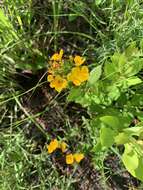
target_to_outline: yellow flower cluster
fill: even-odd
[[[80,161],[84,158],[84,154],[80,153],[77,153],[73,154],[67,154],[66,157],[66,163],[69,164],[73,164],[75,162],[80,163]]]
[[[51,88],[55,88],[56,91],[61,92],[61,90],[62,90],[67,87],[67,80],[58,74],[57,73],[58,70],[60,70],[63,64],[63,59],[62,61],[63,54],[63,50],[61,49],[59,53],[55,53],[51,58],[49,63],[50,65],[50,67],[48,71],[48,75],[47,79],[49,83],[50,81],[50,86]]]
[[[82,83],[88,80],[89,76],[89,71],[87,66],[82,66],[80,65],[84,64],[85,60],[84,58],[78,55],[77,55],[73,58],[71,55],[68,60],[64,63],[63,54],[64,53],[62,49],[61,49],[59,53],[55,53],[50,59],[49,64],[50,66],[48,70],[48,75],[47,79],[49,83],[50,81],[50,86],[51,88],[55,88],[56,91],[60,92],[68,86],[68,82],[72,81],[71,82],[76,86],[78,86]]]
[[[50,153],[52,153],[57,149],[61,149],[64,154],[65,150],[66,152],[67,144],[64,142],[59,143],[56,138],[55,140],[54,138],[54,141],[53,139],[47,147],[48,151],[48,153],[52,154]]]
[[[64,142],[58,142],[57,138],[56,140],[55,138],[54,141],[53,139],[47,147],[48,151],[49,154],[53,153],[56,149],[61,149],[62,152],[65,153],[67,149],[67,144]],[[84,158],[84,154],[82,153],[76,153],[74,154],[66,154],[66,164],[70,164],[68,165],[75,163],[73,162],[80,163],[80,161]]]

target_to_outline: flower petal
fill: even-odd
[[[82,65],[85,61],[85,59],[83,57],[79,56],[75,56],[74,61],[76,66],[78,66]]]
[[[54,139],[54,141],[53,139],[47,147],[48,151],[48,153],[52,153],[54,151],[58,148],[59,144],[57,140],[58,139]]]
[[[54,79],[54,76],[52,75],[48,75],[47,79],[49,83],[50,82]]]
[[[66,151],[67,145],[65,142],[61,142],[61,146],[60,147],[63,153]]]
[[[74,156],[75,161],[78,163],[84,158],[84,154],[80,153],[75,153]]]
[[[60,56],[58,55],[60,54],[57,53],[53,54],[50,60],[55,61],[59,61]]]
[[[66,154],[66,163],[69,164],[73,164],[74,160],[74,158],[72,154],[68,154],[67,156]]]

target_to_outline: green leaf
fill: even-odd
[[[67,101],[70,101],[68,102],[72,101],[80,104],[84,107],[86,107],[90,105],[91,103],[91,99],[88,93],[85,93],[85,91],[79,87],[75,88],[72,89],[67,97]]]
[[[83,93],[81,89],[79,88],[74,88],[72,89],[71,89],[69,94],[67,98],[68,101],[71,102],[69,101],[74,101],[78,98],[83,95]]]
[[[125,55],[123,54],[121,54],[117,52],[115,52],[113,56],[111,58],[112,62],[113,62],[117,69],[117,73],[118,72],[122,73],[124,69],[124,67],[127,63],[127,59]]]
[[[96,67],[90,72],[89,80],[88,81],[90,85],[94,85],[99,79],[101,75],[102,71],[102,66],[100,65]]]
[[[79,94],[81,95],[75,100],[75,102],[80,104],[84,107],[86,107],[90,105],[91,103],[91,98],[89,94],[87,93],[83,94]]]
[[[119,128],[120,124],[119,119],[117,117],[113,116],[102,116],[104,117],[100,117],[100,119],[102,122],[110,127],[113,127],[111,128],[115,129]]]
[[[142,80],[136,76],[132,77],[131,77],[127,79],[126,80],[128,87],[142,83]]]
[[[109,80],[113,80],[116,79],[117,73],[117,65],[112,62],[106,62],[104,66],[104,70],[105,78]]]
[[[143,67],[143,59],[141,58],[136,58],[132,60],[132,61],[125,65],[125,70],[124,74],[126,77],[130,77],[135,75],[139,73],[139,72]]]
[[[101,145],[107,148],[113,145],[114,143],[114,138],[116,135],[118,133],[110,128],[103,126],[100,131],[100,139]]]
[[[110,86],[107,88],[108,92],[108,97],[112,100],[117,100],[119,98],[120,94],[119,88],[117,86],[113,85],[111,86]]]
[[[136,48],[136,42],[132,42],[129,47],[125,50],[125,55],[130,58],[132,56],[138,53],[138,48]]]
[[[129,135],[131,136],[135,135],[133,136],[140,136],[140,135],[143,131],[143,127],[133,127],[129,128],[123,129],[124,132]]]
[[[115,65],[119,65],[118,64],[121,54],[117,52],[115,52],[111,58],[111,60]]]
[[[122,74],[123,71],[124,73],[124,68],[126,64],[128,64],[126,56],[123,54],[121,54],[119,58],[118,67],[120,73]]]
[[[135,177],[142,181],[143,181],[143,155],[140,155],[138,151],[141,151],[136,149],[138,147],[135,147],[131,144],[127,143],[126,145],[125,143],[125,150],[122,156],[122,160],[127,170]]]
[[[129,142],[129,137],[131,137],[127,134],[122,132],[123,133],[119,133],[115,138],[115,142],[117,145],[124,144],[128,142]]]

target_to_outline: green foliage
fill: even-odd
[[[88,79],[89,85],[93,85],[93,87],[95,83],[96,85],[96,83],[99,79],[101,75],[102,71],[102,66],[100,65],[96,67],[90,72],[89,81]]]
[[[89,88],[87,85],[87,91],[89,92],[85,93],[85,98],[84,96],[80,97],[83,99],[89,97],[90,100],[87,102],[94,102],[98,104],[111,105],[113,101],[115,101],[120,97],[123,92],[127,92],[129,88],[135,85],[142,83],[142,80],[137,76],[136,75],[142,70],[143,66],[143,60],[140,56],[140,52],[138,50],[138,54],[136,54],[136,56],[132,55],[129,59],[128,56],[127,57],[125,53],[114,53],[113,57],[112,55],[110,61],[106,61],[103,67],[103,69],[101,65],[97,67],[96,67],[91,71],[90,76],[88,82]],[[104,72],[102,76],[101,80],[99,80],[100,77],[102,72],[102,68]],[[92,87],[93,85],[94,83],[94,87]],[[85,106],[84,103],[83,106]],[[132,43],[131,46],[132,48]]]
[[[105,126],[103,126],[100,131],[100,140],[101,144],[103,147],[107,147],[107,148],[113,145],[114,143],[114,138],[116,134],[116,131],[112,129]]]
[[[103,116],[99,118],[101,119],[100,120],[109,127],[114,128],[112,129],[116,129],[120,127],[120,122],[118,118],[114,116]]]
[[[5,15],[2,9],[0,9],[0,39],[1,43],[0,47],[3,48],[6,44],[12,42],[15,38],[15,40],[18,39],[17,33],[16,32],[13,26],[10,21]]]
[[[125,150],[122,156],[122,160],[127,170],[135,177],[141,180],[142,182],[143,180],[143,160],[142,153],[143,155],[141,147],[137,146],[137,142],[135,145],[131,143],[126,143],[125,146]]]
[[[135,116],[141,115],[142,105],[142,97],[143,95],[139,89],[138,91],[138,86],[142,84],[142,79],[140,73],[143,69],[143,65],[142,50],[137,48],[135,41],[122,53],[116,52],[109,58],[105,61],[104,65],[98,66],[91,70],[89,79],[86,85],[79,88],[73,89],[69,92],[68,101],[74,101],[81,104],[83,107],[87,107],[90,116],[92,121],[91,130],[93,130],[93,123],[96,122],[95,127],[100,131],[94,137],[99,139],[93,146],[93,151],[95,151],[95,154],[109,148],[113,145],[118,147],[118,145],[125,145],[125,150],[122,156],[122,160],[125,166],[130,173],[135,177],[143,181],[143,173],[142,169],[143,165],[142,156],[143,158],[143,152],[140,146],[136,140],[136,138],[142,138],[143,130],[143,126],[141,121],[133,127],[129,127],[131,124]],[[130,145],[134,142],[135,149]]]

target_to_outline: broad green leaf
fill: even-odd
[[[138,156],[136,151],[134,151],[133,147],[129,144],[125,144],[125,150],[122,156],[122,160],[126,167],[128,171],[130,171],[133,176],[135,176],[135,170],[138,166],[139,162]]]
[[[118,99],[120,95],[120,91],[118,87],[114,85],[110,86],[107,88],[108,92],[108,97],[112,100],[117,100]]]
[[[127,134],[122,132],[123,133],[119,133],[115,138],[115,142],[117,145],[124,144],[128,142],[129,142],[129,137],[131,137]]]
[[[125,55],[123,54],[121,54],[117,52],[115,53],[114,54],[111,58],[112,62],[114,63],[117,68],[117,72],[118,72],[122,73],[124,69],[124,67],[127,63],[127,59]]]
[[[125,70],[124,74],[126,77],[130,77],[136,75],[138,72],[139,74],[139,72],[143,67],[143,59],[141,58],[136,58],[130,62],[126,65],[125,66]]]
[[[111,58],[111,60],[115,65],[119,65],[118,64],[121,54],[119,52],[115,52]]]
[[[69,94],[67,98],[68,101],[74,101],[82,95],[82,92],[80,88],[74,88],[72,89],[71,89]]]
[[[128,87],[142,83],[142,80],[136,76],[132,77],[131,77],[127,79],[126,80]]]
[[[67,95],[67,99],[69,102],[72,101],[80,104],[84,107],[86,107],[90,105],[91,103],[91,99],[88,93],[85,93],[83,89],[79,88],[73,88],[70,92],[68,96]]]
[[[136,42],[132,42],[129,47],[125,50],[125,55],[130,58],[132,56],[136,54],[137,52],[138,54],[138,48],[136,48]]]
[[[103,126],[100,131],[100,140],[101,144],[103,147],[107,147],[107,148],[113,145],[114,143],[114,138],[117,134],[117,132],[108,127]]]
[[[90,85],[94,85],[99,79],[101,75],[102,71],[102,66],[100,65],[96,67],[90,72],[90,75],[88,81]]]
[[[100,119],[102,122],[110,127],[113,127],[111,128],[115,129],[119,128],[120,124],[120,122],[118,118],[114,116],[102,116],[104,117],[100,117]]]
[[[124,132],[129,135],[131,136],[135,135],[133,136],[140,136],[140,135],[143,131],[143,127],[133,127],[129,128],[123,129]]]
[[[76,98],[75,102],[80,104],[84,107],[86,107],[90,105],[91,103],[91,98],[89,94],[87,93],[86,93],[82,95],[80,93],[80,96]]]
[[[119,58],[118,67],[120,73],[122,74],[123,71],[124,73],[124,68],[126,64],[128,64],[126,56],[123,54],[121,54]]]
[[[137,147],[135,147],[131,144],[127,143],[126,145],[125,143],[125,150],[122,156],[122,160],[127,170],[135,177],[142,181],[143,181],[143,155],[140,155],[140,150],[137,150]]]
[[[117,65],[112,62],[106,62],[104,65],[104,72],[105,78],[109,80],[113,80],[116,79],[117,75],[117,69],[118,71],[117,66]]]

